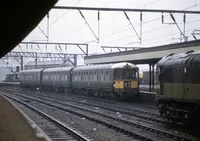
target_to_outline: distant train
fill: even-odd
[[[157,81],[158,79],[157,87],[158,87],[156,96],[158,108],[161,115],[165,115],[170,119],[173,121],[199,121],[200,117],[200,51],[189,51],[185,53],[175,54],[171,54],[162,58],[157,64]]]
[[[86,95],[90,95],[106,97],[114,98],[118,99],[119,98],[121,99],[139,95],[139,69],[136,65],[126,62],[121,63],[109,64],[89,65],[74,67],[70,67],[54,68],[42,69],[24,70],[20,72],[20,81],[21,87],[26,88],[39,88],[42,90],[66,92],[67,91],[72,91]]]

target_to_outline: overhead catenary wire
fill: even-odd
[[[141,5],[133,8],[140,8],[145,6],[150,5],[159,1],[163,1],[161,0],[157,0],[150,2],[144,5]],[[119,16],[124,14],[122,13],[118,14],[120,13],[113,15],[102,18],[100,19],[103,20],[108,19],[114,16]]]
[[[133,37],[137,36],[135,35],[131,35],[129,36],[123,37],[116,39],[115,39],[111,41],[104,42],[102,43],[107,43],[121,40]],[[143,34],[145,34],[161,29],[165,29],[162,27],[158,28],[157,28],[149,30],[143,32]],[[200,22],[200,20],[197,20],[193,21],[187,22],[188,24],[196,22]],[[169,36],[174,34],[169,34],[171,35],[166,35]],[[183,24],[182,22],[181,24]],[[179,33],[180,33],[180,32],[179,31]],[[144,41],[145,43],[145,40]]]
[[[62,15],[57,18],[50,24],[49,28],[57,22],[71,10],[67,10],[69,11],[64,12]],[[146,4],[145,5],[148,5],[152,4],[159,1],[163,1],[161,0],[156,0],[151,2],[150,2]],[[74,4],[73,7],[77,6],[82,0],[80,0]],[[110,16],[102,18],[101,17],[101,21],[105,19],[107,19],[111,17],[112,17],[114,16]],[[134,8],[138,8],[144,6],[144,5],[142,5],[140,6]],[[119,14],[116,14],[116,16],[119,16]],[[47,29],[43,30],[44,31]]]
[[[144,22],[143,24],[152,22],[158,20],[160,20],[160,18],[155,18],[157,19],[152,20],[148,22],[149,21]],[[189,9],[197,6],[200,5],[200,4],[197,4],[195,6],[191,6],[187,8],[186,9]],[[109,35],[111,36],[115,34],[117,33],[113,33],[111,34]],[[102,39],[103,38],[107,38],[105,36],[103,37],[99,37]],[[76,28],[71,31],[73,31],[77,30],[79,28],[76,29]],[[131,27],[128,29],[124,29],[127,30],[131,29]],[[85,23],[81,25],[79,26],[85,25]],[[135,26],[133,27],[139,26],[139,24]],[[77,3],[81,1],[82,0],[79,0]],[[159,0],[154,0],[157,1],[161,1]],[[122,32],[124,32],[123,29]],[[119,33],[121,32],[116,32]],[[144,31],[143,33],[145,33]],[[108,35],[107,37],[109,37]],[[167,17],[167,16],[166,15],[166,17]],[[102,20],[102,19],[101,18],[101,20]],[[188,22],[187,21],[187,23],[188,23]],[[185,9],[184,9],[184,10],[185,10]]]
[[[55,20],[50,24],[49,28],[62,18],[63,16],[67,14],[70,10],[69,10],[65,12]],[[74,7],[78,5],[81,1],[82,0],[78,0],[78,2],[77,2],[72,6]]]
[[[124,32],[131,29],[132,27],[125,29],[124,31],[116,32],[104,36],[106,36],[100,37],[102,41],[102,39],[109,37],[110,36],[114,35],[114,34],[117,34],[122,32]],[[143,26],[144,24],[151,23],[151,22],[158,21],[158,20],[161,20],[160,16],[159,18],[152,19],[152,20],[146,21],[143,23]],[[195,7],[195,6],[191,6],[187,8],[186,9],[189,9]],[[166,15],[165,18],[170,18],[170,15]],[[133,27],[137,27],[140,26],[140,24],[138,24]],[[200,6],[200,4],[197,5],[196,6]],[[177,15],[177,16],[181,16],[181,15]],[[178,23],[178,24],[182,24],[182,23]],[[185,9],[184,9],[185,10]],[[188,22],[187,23],[188,23]]]
[[[128,38],[133,37],[135,36],[133,35],[125,37],[121,38],[118,38],[118,39],[106,42],[103,43],[106,43],[111,42],[119,40]],[[195,7],[196,6],[191,6],[187,8],[184,9],[187,9]],[[155,18],[157,19],[153,19],[153,21],[159,20],[161,18]],[[139,26],[139,24],[135,26],[133,27]],[[184,23],[180,23],[178,24],[182,24]],[[199,6],[200,4],[196,5]],[[112,33],[111,37],[113,35]],[[186,22],[189,23],[191,22]],[[143,34],[145,33],[144,31]],[[192,22],[194,22],[193,20]],[[169,16],[170,18],[170,15]],[[162,28],[163,28],[163,27],[162,26]]]

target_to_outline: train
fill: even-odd
[[[156,96],[157,105],[161,116],[166,117],[175,123],[179,122],[183,122],[187,123],[193,121],[199,121],[200,117],[200,61],[200,50],[196,51],[192,50],[184,53],[178,53],[176,54],[172,53],[164,57],[157,63],[156,72],[157,79],[156,86],[157,87]]]
[[[92,65],[86,65],[74,67],[66,67],[54,68],[40,69],[24,70],[20,72],[19,76],[20,80],[20,84],[22,88],[38,88],[41,90],[61,92],[65,92],[72,91],[76,93],[89,96],[106,97],[113,99],[128,99],[131,97],[135,97],[139,96],[139,68],[135,65],[131,63],[125,62],[119,63],[102,64]]]

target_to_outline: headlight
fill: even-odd
[[[114,87],[115,89],[115,84],[113,85]]]

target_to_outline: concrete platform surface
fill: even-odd
[[[0,141],[48,141],[44,138],[46,137],[37,137],[36,135],[36,131],[32,128],[30,124],[22,113],[11,103],[5,98],[1,95],[0,96]]]

